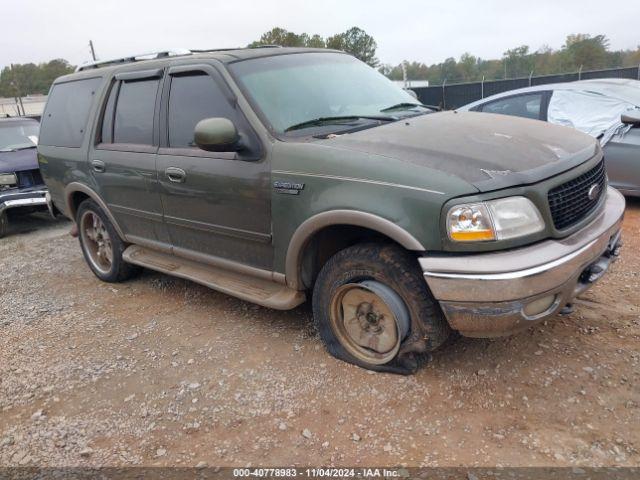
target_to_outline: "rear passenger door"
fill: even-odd
[[[158,147],[157,121],[163,70],[157,69],[116,74],[104,107],[98,142],[90,153],[89,164],[103,199],[130,241],[141,243],[150,241],[168,244],[168,235],[162,220],[162,209],[156,171],[156,159]]]
[[[161,115],[160,142],[157,164],[166,224],[175,254],[193,258],[216,257],[268,270],[272,267],[270,169],[257,136],[238,106],[236,96],[215,67],[203,64],[175,66],[168,70],[164,84]],[[194,142],[194,128],[200,120],[213,117],[223,117],[233,121],[246,147],[237,152],[210,152],[199,149]]]

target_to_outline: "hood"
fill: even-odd
[[[9,152],[0,152],[0,173],[8,173],[21,171],[38,169],[39,167],[37,159],[37,150],[34,148],[27,149]]]
[[[336,148],[389,157],[399,161],[427,167],[460,178],[473,185],[481,191],[486,191],[518,185],[534,183],[566,171],[592,158],[598,151],[597,142],[591,137],[572,129],[551,125],[545,122],[508,116],[474,112],[442,112],[402,120],[378,127],[336,137],[327,141],[326,145]]]

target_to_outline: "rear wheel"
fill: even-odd
[[[318,331],[329,352],[338,358],[368,369],[406,374],[411,373],[417,368],[417,354],[434,350],[448,338],[450,329],[439,308],[429,291],[420,271],[415,256],[395,245],[361,244],[346,249],[336,254],[324,265],[316,281],[313,294],[313,313]]]
[[[79,207],[76,218],[80,242],[84,257],[94,274],[100,279],[106,282],[119,282],[129,279],[138,272],[139,268],[124,261],[122,255],[126,246],[117,233],[103,210],[92,200],[88,199],[82,202]]]

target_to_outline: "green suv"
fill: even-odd
[[[106,282],[124,281],[144,267],[191,280],[248,301],[276,309],[292,309],[310,297],[317,329],[330,354],[369,369],[409,374],[417,368],[419,356],[442,345],[453,330],[474,338],[510,334],[558,313],[602,275],[619,251],[624,198],[608,186],[602,151],[595,140],[574,130],[525,119],[478,113],[434,112],[365,64],[342,52],[312,49],[260,48],[156,54],[150,58],[132,57],[88,65],[54,82],[43,117],[38,151],[40,167],[56,207],[75,222],[85,260],[97,277]]]

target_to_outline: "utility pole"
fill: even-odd
[[[97,60],[95,52],[94,47],[92,40],[90,40],[89,43],[91,54],[94,62],[95,61]]]

